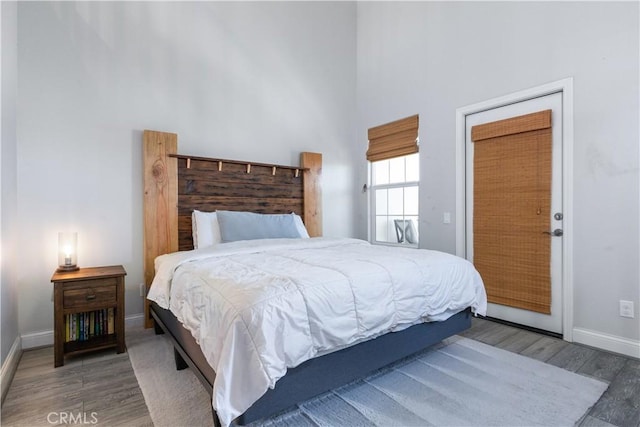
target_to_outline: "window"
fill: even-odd
[[[415,153],[410,155],[392,158],[371,163],[371,222],[372,226],[371,240],[376,243],[394,244],[414,246],[418,245],[419,156],[419,154]]]
[[[366,158],[371,162],[370,193],[370,240],[375,243],[412,246],[418,247],[419,164],[418,143],[418,114],[406,118],[371,128],[368,130],[369,146]]]

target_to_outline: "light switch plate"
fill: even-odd
[[[621,317],[635,318],[634,317],[634,305],[633,301],[630,301],[620,300],[619,305],[619,313]]]

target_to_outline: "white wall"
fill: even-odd
[[[26,334],[52,330],[51,276],[56,266],[57,231],[79,231],[79,266],[123,264],[126,269],[126,314],[143,312],[137,284],[143,282],[141,133],[144,128],[178,133],[180,153],[285,164],[298,164],[300,151],[315,151],[324,153],[324,206],[324,235],[347,236],[354,234],[354,204],[351,198],[355,107],[356,6],[352,3],[298,2],[253,3],[197,2],[20,2],[18,6],[18,209],[21,240],[18,266],[20,332]]]
[[[2,63],[1,82],[1,113],[0,180],[1,185],[0,206],[1,261],[0,268],[0,365],[4,365],[8,355],[18,336],[18,320],[17,297],[18,292],[16,259],[17,225],[17,209],[16,126],[17,54],[17,2],[2,2],[0,6],[2,51],[1,59]]]
[[[419,112],[421,145],[420,232],[422,246],[455,253],[455,224],[442,224],[442,212],[449,211],[455,219],[455,109],[568,77],[574,77],[574,294],[574,327],[639,343],[640,333],[638,318],[640,306],[639,251],[639,152],[639,4],[634,2],[459,2],[358,2],[358,124],[359,156],[364,157],[367,127]],[[633,300],[636,307],[636,319],[618,317],[619,299]],[[366,236],[366,196],[358,195],[360,202],[358,235]],[[358,179],[366,182],[366,167],[363,162]]]
[[[442,225],[442,212],[449,211],[455,219],[455,108],[572,76],[575,91],[574,228],[575,327],[639,341],[638,321],[618,317],[618,299],[633,300],[640,311],[639,291],[638,132],[638,3],[556,2],[278,2],[236,3],[20,2],[18,6],[17,201],[21,244],[18,249],[19,322],[22,335],[52,330],[51,276],[56,263],[56,236],[59,229],[79,231],[79,263],[84,266],[122,263],[127,270],[127,314],[143,311],[137,285],[142,281],[141,130],[152,129],[178,132],[181,153],[295,164],[299,150],[324,152],[324,223],[326,235],[366,237],[367,205],[360,188],[367,180],[365,156],[367,127],[416,113],[421,115],[421,245],[454,253],[456,224]]]

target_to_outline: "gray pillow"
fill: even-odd
[[[221,236],[223,242],[230,242],[242,240],[248,240],[274,238],[299,238],[303,237],[300,232],[294,214],[260,214],[248,212],[224,211],[218,210],[217,215]]]

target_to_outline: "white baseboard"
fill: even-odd
[[[28,333],[21,336],[22,342],[22,346],[23,350],[26,350],[35,348],[48,346],[52,346],[54,342],[54,334],[53,330],[29,333]]]
[[[52,329],[48,331],[45,331],[25,334],[21,336],[22,340],[22,349],[26,350],[46,346],[52,346],[54,343],[54,334]],[[125,317],[125,326],[141,326],[144,322],[144,314],[141,313],[130,315]]]
[[[640,341],[637,341],[600,332],[578,328],[573,328],[573,342],[579,343],[604,350],[613,352],[640,359]]]
[[[0,373],[1,395],[1,401],[3,402],[8,391],[19,362],[22,352],[20,336],[17,336],[1,368]]]
[[[131,315],[125,317],[125,327],[128,326],[140,326],[144,325],[144,313],[140,313]]]

